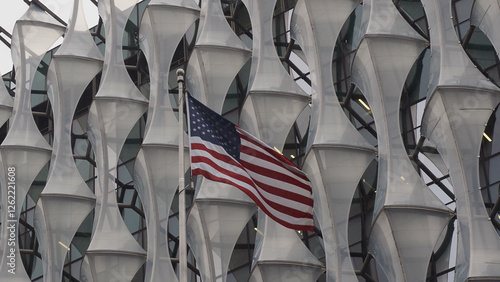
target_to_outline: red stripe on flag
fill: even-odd
[[[297,194],[293,192],[277,188],[278,187],[271,186],[264,183],[260,181],[253,179],[253,180],[258,187],[267,192],[274,195],[300,203],[313,207],[313,201],[311,198],[305,197],[302,195]]]
[[[191,150],[200,150],[204,151],[208,153],[219,160],[227,163],[234,166],[242,167],[240,163],[238,163],[235,159],[230,156],[225,154],[221,154],[216,151],[209,148],[203,144],[199,143],[192,143],[191,146]]]
[[[226,178],[216,176],[205,170],[199,168],[192,170],[193,175],[201,175],[208,179],[215,181],[224,183],[235,186],[246,194],[269,216],[274,220],[284,226],[293,229],[297,230],[301,230],[314,231],[314,227],[312,224],[312,215],[308,214],[302,219],[298,217],[297,221],[302,221],[306,220],[307,221],[311,220],[311,224],[294,224],[283,220],[277,217],[260,203],[260,200],[250,191],[244,187],[237,184]]]
[[[276,164],[283,166],[286,169],[295,174],[304,180],[309,181],[305,173],[299,169],[289,160],[275,150],[270,147],[264,143],[252,136],[241,128],[237,127],[239,134],[240,138],[245,140],[263,149],[276,160],[280,162]]]
[[[314,230],[313,215],[313,202],[310,182],[306,174],[299,170],[293,163],[261,141],[211,110],[192,97],[188,96],[188,118],[191,124],[191,117],[197,118],[196,131],[189,125],[191,149],[192,175],[201,175],[211,180],[226,183],[237,187],[249,196],[269,217],[286,227],[295,229]]]
[[[274,170],[265,167],[259,166],[247,161],[245,157],[245,160],[241,159],[240,160],[240,164],[246,168],[247,168],[255,172],[264,176],[286,182],[292,185],[294,185],[307,191],[311,192],[311,188],[307,185],[302,182],[299,181],[293,177]],[[245,153],[247,153],[247,151],[245,148]],[[242,150],[243,152],[243,147]]]
[[[208,165],[218,171],[221,175],[225,175],[233,178],[245,183],[250,186],[252,186],[255,190],[266,203],[273,209],[297,218],[304,217],[312,217],[311,213],[306,213],[281,204],[271,200],[266,197],[260,192],[261,188],[256,186],[256,185],[251,178],[244,175],[238,174],[232,171],[230,171],[220,166],[212,160],[208,158],[200,156],[192,156],[192,163],[203,163]],[[262,201],[258,200],[259,204]],[[238,187],[242,187],[239,184]],[[195,175],[194,173],[191,174]]]

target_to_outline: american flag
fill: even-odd
[[[277,222],[288,228],[299,230],[313,230],[313,204],[312,191],[306,174],[300,170],[291,162],[279,153],[241,128],[210,109],[189,95],[187,95],[187,110],[189,125],[191,163],[192,175],[201,175],[211,180],[225,183],[235,186],[245,193],[269,216]]]

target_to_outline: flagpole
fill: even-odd
[[[178,185],[179,189],[178,199],[179,213],[179,282],[187,282],[187,254],[186,231],[186,215],[185,200],[184,159],[184,86],[184,70],[179,68],[176,72],[177,76],[179,101],[178,105],[179,121],[179,148],[178,152],[179,164],[179,181]]]

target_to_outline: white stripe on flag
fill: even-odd
[[[283,167],[273,163],[260,158],[243,153],[241,153],[240,158],[247,160],[247,161],[260,166],[265,167],[273,171],[285,174],[308,186],[310,185],[310,182],[303,179],[303,178],[299,177],[289,170]],[[277,159],[262,148],[246,140],[241,139],[241,145],[248,147],[266,155],[270,158],[272,158],[280,162],[282,161]]]
[[[281,212],[277,210],[272,207],[265,201],[263,199],[255,189],[253,186],[249,185],[245,182],[241,181],[226,174],[223,174],[218,170],[208,164],[204,163],[202,165],[202,169],[214,175],[227,179],[232,182],[243,187],[253,194],[268,211],[278,218],[284,221],[297,225],[309,225],[312,219],[306,218],[297,218]],[[213,160],[219,165],[220,165],[220,162]],[[277,200],[282,201],[282,197]]]
[[[279,196],[270,193],[264,190],[259,188],[258,185],[254,184],[257,188],[259,192],[257,192],[255,188],[250,186],[246,183],[241,182],[243,186],[257,196],[261,202],[266,203],[267,201],[282,205],[303,212],[310,208],[310,206]],[[209,153],[204,150],[193,150],[193,156],[200,156],[204,157],[209,158],[215,163],[219,166],[227,170],[233,171],[235,173],[253,182],[252,178],[248,175],[247,171],[242,170],[240,167],[234,166],[226,162],[224,162],[212,157]],[[201,168],[199,169],[207,170],[205,166],[209,166],[213,169],[217,169],[206,163],[198,163],[194,162],[192,165],[193,168]],[[228,175],[217,170],[213,171],[208,171],[210,172],[215,175],[224,178],[228,178],[235,179]],[[270,206],[267,208],[276,210]]]
[[[301,212],[307,212],[307,210],[312,210],[311,206],[303,204],[299,202],[287,199],[280,196],[276,196],[261,189],[254,183],[254,184],[260,192],[256,192],[256,188],[242,181],[232,177],[220,171],[206,163],[196,163],[197,162],[191,164],[193,169],[199,168],[205,170],[214,175],[223,178],[225,178],[245,188],[257,197],[260,202],[271,212],[277,217],[287,221],[293,218],[297,220],[297,217],[290,216],[283,213],[270,206],[267,201],[294,209]],[[247,179],[253,183],[253,181],[246,171],[237,166],[235,166],[227,162],[221,161],[211,155],[211,154],[204,150],[192,149],[191,154],[192,157],[200,156],[211,159],[214,163],[222,168],[233,172]],[[210,149],[223,155],[227,155],[223,148],[217,145],[205,142],[201,138],[194,136],[196,137],[191,137],[191,143],[194,144],[198,143],[206,146],[208,145]],[[284,219],[286,215],[288,219]]]

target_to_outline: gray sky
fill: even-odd
[[[16,20],[20,18],[25,13],[29,6],[22,0],[1,0],[5,8],[0,9],[0,26],[7,30],[11,34]],[[69,18],[73,3],[73,0],[39,0],[67,23]],[[0,42],[0,72],[2,75],[12,70],[11,50],[4,43]],[[82,0],[87,18],[87,22],[90,28],[91,27],[97,24],[98,18],[97,7],[89,0]],[[60,40],[55,44],[60,44],[62,40]]]

